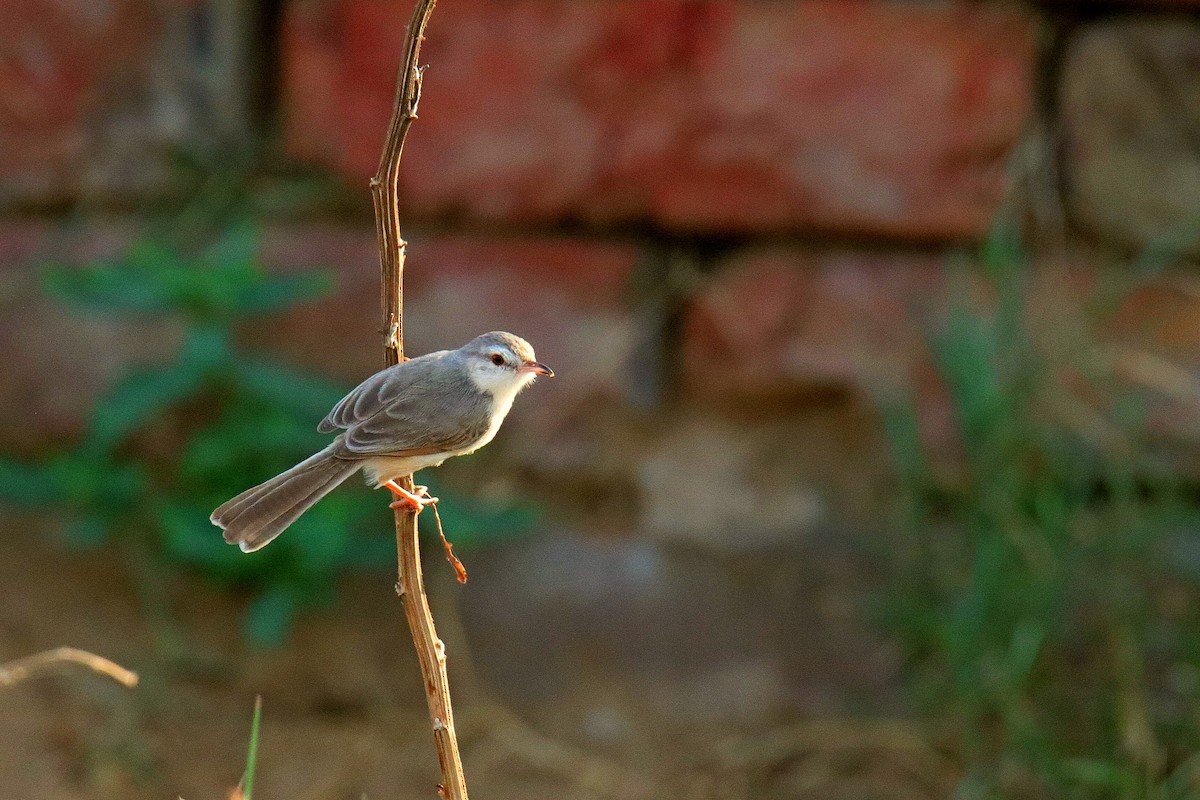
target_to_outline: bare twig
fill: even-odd
[[[45,669],[67,663],[80,664],[109,677],[129,688],[135,687],[139,679],[137,674],[107,659],[90,652],[70,647],[61,647],[14,660],[0,665],[0,686],[12,686]]]
[[[386,363],[391,366],[403,360],[403,270],[406,244],[400,234],[398,184],[400,159],[406,134],[417,113],[421,90],[423,68],[418,63],[425,29],[436,0],[418,0],[407,29],[392,116],[377,172],[371,182],[382,274],[382,312]],[[423,676],[442,781],[437,787],[439,796],[451,800],[467,800],[467,791],[455,731],[447,677],[445,647],[437,635],[423,583],[415,511],[398,507],[395,516],[398,558],[397,592],[401,596]],[[413,491],[411,475],[399,481],[403,488]]]
[[[443,527],[437,507],[437,503],[431,506],[434,514],[437,530],[446,555],[447,560],[451,565],[455,572],[457,581],[461,584],[465,584],[469,578],[465,567],[453,552],[453,544],[447,540],[444,534]]]

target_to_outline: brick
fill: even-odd
[[[0,428],[0,451],[33,454],[75,439],[83,434],[87,417],[96,400],[131,364],[162,361],[177,349],[181,334],[177,326],[163,322],[72,310],[44,292],[36,268],[46,263],[79,263],[120,252],[129,239],[129,230],[116,227],[96,227],[66,232],[48,223],[7,219],[0,224],[0,349],[5,355],[5,368],[0,374],[0,407],[6,409],[6,425]]]
[[[661,420],[635,471],[641,513],[639,525],[650,537],[725,552],[759,551],[794,546],[855,519],[865,521],[873,510],[881,507],[890,468],[877,416],[867,403],[850,403],[806,408],[779,415],[723,415],[689,402]],[[753,509],[755,525],[745,526],[747,509]]]
[[[1193,132],[1200,123],[1200,73],[1196,68],[1200,38],[1195,20],[1178,18],[1118,17],[1081,28],[1069,43],[1064,56],[1060,85],[1065,197],[1073,223],[1091,235],[1135,252],[1164,239],[1193,258],[1200,257],[1195,230],[1196,210],[1200,205],[1200,157]]]
[[[573,364],[587,372],[586,338],[596,332],[588,330],[587,320],[623,314],[627,305],[627,288],[638,250],[631,245],[568,237],[506,237],[485,235],[422,234],[410,233],[405,273],[406,348],[411,354],[460,345],[477,334],[494,329],[508,329],[529,339],[547,363]],[[380,358],[378,258],[373,230],[332,226],[273,227],[264,234],[263,259],[270,268],[283,270],[322,265],[335,270],[340,288],[334,295],[290,312],[261,335],[305,362],[348,377],[378,368]],[[365,353],[360,364],[355,352]]]
[[[900,4],[833,3],[741,4],[697,57],[699,104],[682,132],[653,156],[655,164],[634,163],[629,178],[646,169],[655,179],[651,203],[655,216],[677,225],[729,229],[785,229],[794,226],[919,238],[973,236],[986,226],[1002,190],[1004,158],[1026,119],[1029,90],[1029,31],[1021,17],[1001,12]]]
[[[419,122],[410,134],[400,182],[411,213],[530,224],[582,221],[595,224],[649,223],[685,231],[768,231],[801,228],[925,239],[974,236],[986,226],[1000,193],[1003,161],[1029,113],[1032,29],[1025,15],[992,6],[843,2],[771,3],[614,0],[602,2],[464,0],[437,8],[423,57],[429,64]],[[311,0],[288,5],[284,50],[286,145],[294,158],[326,165],[357,182],[375,170],[393,94],[401,26],[409,7],[398,0]]]
[[[941,277],[938,262],[929,257],[851,252],[813,252],[784,249],[762,249],[740,253],[727,259],[691,306],[684,320],[682,353],[683,379],[689,392],[720,398],[755,398],[772,402],[817,393],[854,391],[884,383],[906,382],[914,366],[925,358],[924,326],[939,303]]]
[[[88,126],[116,85],[127,80],[139,57],[144,57],[150,23],[141,4],[130,0],[119,0],[99,6],[88,1],[2,0],[6,31],[0,71],[0,139],[0,202],[53,202],[65,199],[77,191],[92,136]]]
[[[1098,8],[1115,10],[1130,9],[1143,9],[1165,11],[1187,11],[1200,8],[1200,0],[1040,0],[1042,5],[1055,6],[1066,8],[1075,8],[1085,12],[1095,12]]]
[[[0,17],[7,25],[0,49],[0,191],[0,205],[28,208],[83,200],[128,205],[181,188],[177,159],[181,151],[196,154],[223,152],[247,142],[252,115],[249,107],[254,77],[246,58],[254,32],[253,2],[141,0],[0,0]]]

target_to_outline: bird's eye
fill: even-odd
[[[504,365],[505,361],[504,357],[500,353],[495,353],[491,355],[490,359],[493,364],[497,366],[500,366]]]

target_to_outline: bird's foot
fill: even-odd
[[[397,499],[389,505],[393,509],[407,508],[419,513],[426,505],[435,505],[439,498],[430,496],[427,487],[419,485],[414,486],[414,492],[407,491],[393,481],[386,481],[383,485],[393,492]]]

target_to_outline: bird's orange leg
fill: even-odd
[[[398,498],[389,506],[394,509],[407,507],[418,513],[427,505],[437,504],[438,498],[429,496],[427,486],[414,486],[415,493],[407,491],[393,481],[389,480],[381,484],[388,489]]]

